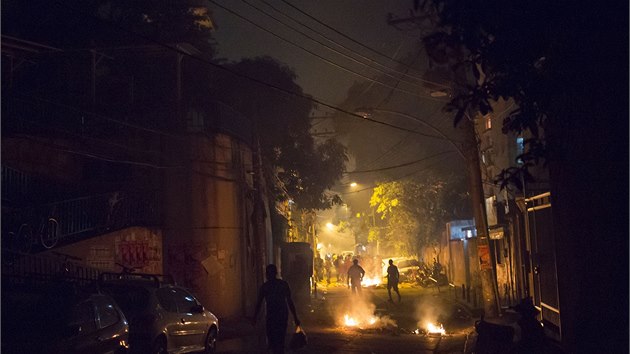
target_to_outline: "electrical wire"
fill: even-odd
[[[421,89],[426,89],[426,87],[419,85],[415,82],[403,80],[401,78],[407,74],[387,67],[388,69],[397,73],[402,74],[400,78],[393,75],[388,72],[376,67],[360,61],[351,56],[339,51],[316,39],[270,14],[264,10],[252,4],[246,0],[240,0],[244,3],[261,13],[262,13],[294,31],[302,35],[312,41],[326,48],[331,51],[340,55],[354,62],[372,69],[384,75],[397,80],[398,82],[394,88],[396,88],[401,81]],[[333,42],[356,55],[373,62],[374,61],[348,49],[333,41]],[[314,30],[307,26],[281,12],[280,13],[289,18],[314,31]],[[429,95],[425,98],[441,101],[444,101]],[[275,9],[273,6],[263,1],[265,3],[269,6]],[[276,9],[276,11],[280,11]]]
[[[429,168],[434,166],[439,162],[441,162],[441,160],[417,170],[416,170],[397,178],[390,179],[386,182],[392,182],[400,180],[409,177],[418,173],[427,171]],[[340,194],[344,195],[362,192],[368,190],[372,189],[377,186],[378,186],[378,183],[368,187],[359,190],[340,193]]]
[[[143,162],[129,160],[125,160],[115,159],[91,153],[69,149],[67,147],[61,146],[57,144],[44,142],[44,141],[27,136],[23,136],[22,138],[28,140],[34,141],[39,143],[42,145],[54,150],[71,154],[76,155],[87,157],[108,162],[139,166],[145,167],[149,167],[157,169],[173,169],[182,168],[185,166],[182,165],[166,166]]]
[[[395,129],[408,132],[419,135],[439,139],[444,139],[443,137],[427,134],[377,120],[351,112],[323,101],[312,96],[282,88],[278,86],[252,77],[225,66],[204,58],[196,56],[176,47],[145,36],[131,30],[101,19],[92,15],[88,15],[94,19],[120,31],[127,33],[155,44],[164,48],[195,60],[206,64],[236,76],[240,77],[257,84],[264,86],[293,97],[304,99],[352,117],[368,121]],[[57,3],[66,7],[68,6],[64,3]],[[74,8],[69,9],[74,10]]]
[[[406,68],[410,68],[408,65],[389,56],[366,45],[353,38],[346,34],[327,24],[292,4],[286,0],[280,0],[294,9],[311,19],[329,29],[347,39],[374,53],[379,55],[389,60],[399,64]],[[424,79],[416,78],[417,80],[428,83],[438,86],[446,88],[451,88],[447,85],[429,81]]]
[[[421,95],[411,91],[395,87],[352,70],[342,65],[336,63],[292,41],[283,37],[268,29],[260,25],[240,14],[220,4],[213,0],[207,0],[210,2],[239,18],[253,25],[261,30],[294,46],[333,66],[357,76],[376,83],[388,88],[394,89],[397,91],[405,93],[415,97],[426,99],[439,100],[439,99],[428,96]]]
[[[351,171],[345,172],[348,174],[367,173],[384,171],[398,168],[405,167],[419,163],[425,161],[434,157],[440,156],[446,154],[456,152],[453,150],[446,150],[420,159],[398,165],[385,167],[376,169],[365,170]]]
[[[273,5],[268,2],[264,0],[260,0],[260,1],[292,21],[295,22],[317,34],[319,36],[325,39],[329,42],[339,47],[344,49],[353,54],[364,59],[381,67],[391,71],[408,77],[423,82],[421,81],[427,82],[425,80],[408,74],[409,66],[405,64],[406,68],[406,72],[402,72],[396,69],[380,63],[358,52],[339,43],[333,39],[310,26],[298,20],[293,17],[288,15]]]

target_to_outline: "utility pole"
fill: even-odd
[[[482,183],[479,159],[479,149],[473,120],[466,111],[464,116],[459,123],[459,127],[464,130],[463,132],[465,139],[464,153],[468,171],[469,189],[470,189],[472,206],[477,234],[477,256],[479,261],[484,310],[486,316],[491,317],[498,316],[499,312],[498,295],[494,266],[489,242],[484,193]],[[414,25],[418,28],[427,24],[430,24],[429,17],[425,15],[414,16],[403,18],[395,18],[391,16],[388,20],[388,24],[400,30],[399,25],[408,24]]]
[[[484,193],[482,185],[478,144],[475,131],[474,121],[466,115],[460,123],[466,138],[466,157],[472,206],[477,234],[477,254],[479,262],[483,301],[483,305],[485,316],[490,317],[495,317],[499,315],[499,310],[495,272],[490,250]]]

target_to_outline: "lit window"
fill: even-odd
[[[524,153],[524,140],[522,137],[518,137],[516,140],[516,151],[518,157]],[[521,158],[517,158],[517,163],[519,164],[523,164],[523,162]]]
[[[490,115],[489,115],[485,117],[485,128],[488,130],[492,128],[492,120]]]

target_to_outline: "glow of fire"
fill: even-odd
[[[346,326],[353,327],[358,325],[358,323],[355,319],[351,317],[347,314],[345,315],[344,316],[344,323]]]
[[[360,326],[364,323],[358,319],[354,318],[347,314],[345,314],[344,317],[344,325],[348,327],[355,327]],[[373,316],[369,317],[371,318],[366,319],[365,324],[372,326],[377,323],[378,319],[377,317]]]
[[[362,285],[367,287],[370,286],[376,286],[381,284],[381,279],[378,277],[364,277],[361,283]]]
[[[432,323],[428,323],[427,328],[427,332],[430,334],[436,334],[445,335],[445,330],[442,324],[441,323],[439,327]]]

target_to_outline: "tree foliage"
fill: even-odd
[[[524,162],[521,167],[502,171],[498,179],[504,187],[507,183],[519,185],[523,176],[529,177],[527,170],[536,164],[547,161],[549,147],[548,132],[548,119],[560,116],[568,95],[563,90],[572,90],[564,85],[570,70],[582,71],[573,58],[569,58],[568,38],[575,36],[570,31],[574,29],[573,20],[566,20],[574,12],[557,2],[537,1],[475,1],[435,0],[431,1],[415,1],[416,10],[434,15],[438,25],[429,36],[423,38],[428,53],[436,65],[449,68],[455,94],[446,109],[455,113],[454,124],[458,123],[467,112],[486,114],[492,110],[491,102],[500,99],[513,99],[517,107],[504,118],[503,130],[532,137],[526,140],[525,153],[517,158]]]
[[[410,254],[418,254],[422,247],[434,245],[438,242],[445,223],[451,219],[461,217],[466,213],[468,204],[466,200],[467,195],[464,191],[464,184],[454,177],[440,178],[433,176],[428,176],[421,179],[411,179],[381,183],[376,186],[370,200],[370,206],[375,207],[380,217],[387,225],[383,234],[383,241],[387,242],[395,251]]]
[[[310,113],[314,106],[312,101],[298,96],[304,95],[302,88],[295,83],[296,76],[293,70],[270,57],[260,57],[253,59],[246,59],[230,65],[231,70],[271,85],[265,85],[231,75],[225,75],[218,85],[216,94],[218,98],[252,120],[256,136],[259,141],[264,165],[268,167],[270,186],[278,199],[290,197],[303,209],[324,209],[339,201],[337,197],[324,193],[340,178],[347,160],[345,147],[333,139],[317,144],[310,133]],[[290,96],[273,87],[296,93],[296,96]]]
[[[204,52],[212,51],[214,43],[210,32],[215,28],[211,12],[202,0],[123,1],[119,0],[54,1],[36,0],[30,1],[8,0],[3,2],[2,23],[3,33],[34,41],[38,41],[48,45],[65,48],[78,48],[119,46],[135,44],[173,43],[186,42],[193,44]]]

